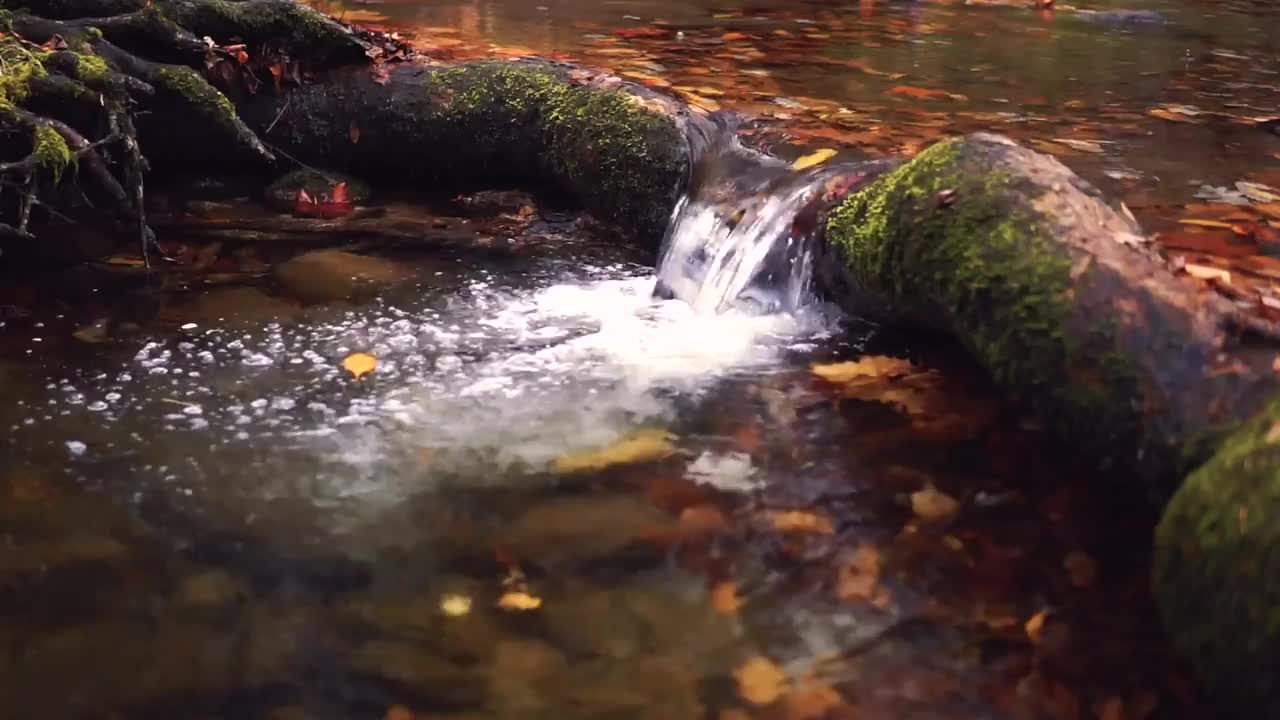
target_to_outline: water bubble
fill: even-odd
[[[82,441],[70,440],[72,441],[66,441],[65,444],[69,452],[74,456],[81,456],[87,451],[87,446]]]
[[[88,410],[96,412],[100,412],[105,410],[108,408],[108,404],[103,401],[96,401],[86,406]]]

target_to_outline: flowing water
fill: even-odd
[[[318,298],[279,270],[294,251],[191,237],[190,250],[217,258],[205,270],[160,281],[120,262],[3,278],[0,295],[0,718],[844,718],[1200,718],[1194,686],[1166,653],[1145,587],[1149,517],[1141,504],[1040,435],[1034,421],[1002,403],[979,371],[939,339],[887,333],[813,299],[809,212],[826,184],[877,165],[834,165],[798,174],[734,146],[708,160],[677,212],[659,261],[613,244],[602,230],[527,202],[491,224],[443,215],[435,226],[477,226],[467,248],[410,252],[355,248],[393,264],[397,281],[358,299]],[[1165,124],[1145,111],[1176,100],[1242,116],[1275,110],[1269,7],[1149,1],[1175,24],[1087,33],[1074,20],[1046,25],[1038,14],[1005,8],[976,20],[957,3],[681,3],[650,1],[533,4],[513,1],[349,5],[461,48],[484,41],[641,64],[689,84],[727,48],[760,91],[742,102],[770,104],[779,122],[816,133],[811,112],[834,113],[836,133],[868,132],[868,156],[925,142],[945,118],[939,109],[906,111],[883,97],[895,85],[945,87],[958,127],[993,123],[1079,154],[1068,160],[1128,199],[1179,198],[1265,170],[1274,138],[1228,124]],[[599,39],[655,26],[684,46],[627,47]],[[814,375],[813,366],[860,360],[858,380],[835,385]],[[1228,64],[1241,80],[1231,100],[1210,82]],[[343,363],[357,352],[376,357],[376,369],[358,378]],[[682,92],[734,101],[708,78]],[[531,215],[535,240],[500,224]],[[1089,133],[1118,118],[1114,137]]]

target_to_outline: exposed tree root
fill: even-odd
[[[367,61],[370,46],[348,27],[291,0],[157,0],[153,2],[125,0],[0,0],[0,242],[32,242],[47,222],[89,218],[115,220],[120,232],[133,228],[145,254],[154,237],[146,224],[144,177],[150,166],[140,134],[158,147],[167,166],[195,171],[234,168],[238,171],[269,171],[277,166],[275,155],[241,119],[227,93],[247,92],[299,76],[301,70]],[[3,9],[21,4],[22,13]]]

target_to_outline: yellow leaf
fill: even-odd
[[[834,530],[830,518],[824,515],[812,512],[793,510],[787,511],[769,511],[766,516],[772,526],[780,532],[812,533],[817,534],[832,534]]]
[[[768,705],[780,697],[787,685],[787,675],[774,663],[765,656],[756,656],[751,658],[733,672],[741,697],[752,704],[759,705]]]
[[[1229,230],[1233,229],[1232,223],[1215,220],[1201,219],[1181,219],[1177,221],[1181,224],[1203,227],[1225,229]]]
[[[1042,610],[1034,615],[1025,623],[1024,628],[1028,639],[1034,644],[1039,644],[1043,637],[1044,624],[1046,619],[1047,612]]]
[[[452,617],[459,617],[467,615],[470,611],[472,606],[472,601],[470,597],[452,593],[441,596],[440,605],[441,611],[446,615]]]
[[[836,155],[838,151],[828,148],[824,148],[801,157],[792,164],[793,170],[802,170],[822,164]]]
[[[555,459],[552,464],[553,471],[560,473],[571,473],[600,470],[617,465],[650,462],[667,458],[676,453],[675,435],[660,429],[647,429],[633,433],[606,447],[586,450],[569,452]]]
[[[845,384],[859,379],[903,376],[918,371],[910,361],[886,356],[867,356],[859,360],[829,364],[815,364],[810,368],[813,373],[827,382],[838,384]]]
[[[542,603],[541,599],[528,593],[521,591],[512,591],[504,594],[500,597],[497,603],[498,607],[505,610],[520,611],[525,611],[534,610],[540,607]]]
[[[948,518],[956,514],[960,508],[960,504],[956,499],[928,484],[924,489],[911,494],[911,503],[913,512],[919,517],[926,520],[939,520]]]
[[[374,371],[377,365],[377,361],[374,356],[364,353],[354,353],[345,357],[342,363],[343,367],[357,379]]]

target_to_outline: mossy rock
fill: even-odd
[[[1162,618],[1176,648],[1194,667],[1225,717],[1280,718],[1280,547],[1280,399],[1232,434],[1211,461],[1190,476],[1166,507],[1156,534],[1154,587]]]
[[[295,208],[300,191],[305,191],[311,198],[331,197],[335,187],[340,184],[345,184],[348,199],[354,204],[366,203],[371,196],[371,190],[368,184],[354,177],[340,173],[310,169],[301,169],[290,172],[271,183],[264,192],[264,198],[268,205],[282,212],[290,212]]]

